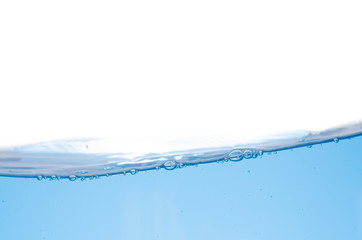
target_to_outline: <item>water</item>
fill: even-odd
[[[361,151],[362,137],[358,136],[350,139],[338,136],[337,142],[333,136],[328,142],[315,144],[310,148],[306,145],[302,147],[269,152],[253,157],[253,153],[241,148],[229,153],[230,160],[217,161],[206,164],[177,166],[182,158],[172,161],[166,160],[161,170],[139,171],[133,168],[127,172],[109,177],[99,177],[93,176],[82,181],[78,179],[70,181],[65,178],[60,180],[55,176],[40,176],[41,182],[35,178],[0,177],[0,239],[169,239],[362,239],[362,155]],[[73,180],[74,176],[68,175],[69,180]],[[301,139],[300,143],[304,143],[306,139]]]
[[[25,177],[35,177],[39,180],[50,178],[66,178],[73,181],[79,178],[88,178],[98,176],[106,176],[124,173],[129,173],[133,175],[140,171],[163,169],[172,170],[179,167],[194,166],[216,162],[239,161],[245,159],[256,158],[266,153],[271,153],[299,147],[311,148],[313,145],[331,142],[338,143],[340,139],[344,139],[362,135],[362,123],[356,123],[336,128],[330,129],[319,132],[302,132],[291,134],[282,138],[267,139],[257,142],[249,142],[242,144],[234,140],[225,145],[225,139],[219,138],[219,143],[214,140],[211,144],[208,139],[181,139],[159,138],[145,140],[133,139],[86,139],[43,142],[21,146],[17,146],[0,149],[0,176]]]

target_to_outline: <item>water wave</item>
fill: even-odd
[[[91,178],[116,174],[134,174],[140,171],[164,169],[169,170],[182,167],[221,161],[239,161],[246,159],[255,158],[265,153],[278,151],[334,141],[335,142],[344,139],[362,135],[362,122],[318,132],[310,132],[296,133],[283,138],[273,139],[244,144],[222,145],[215,147],[193,148],[185,149],[185,139],[178,141],[168,141],[158,144],[169,148],[152,148],[155,144],[148,141],[136,141],[133,145],[127,140],[85,139],[54,141],[0,149],[0,176],[19,177],[31,177],[56,179],[67,178],[71,180]],[[192,141],[186,145],[192,147]],[[138,146],[136,150],[129,146]],[[148,144],[148,148],[142,148]]]

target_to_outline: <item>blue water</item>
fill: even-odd
[[[355,138],[322,144],[265,154],[256,158],[244,159],[238,162],[223,162],[198,165],[168,171],[164,169],[139,172],[135,174],[117,175],[84,181],[52,180],[46,179],[41,181],[31,178],[0,177],[0,239],[110,239],[229,239],[358,239],[362,239],[362,137]]]

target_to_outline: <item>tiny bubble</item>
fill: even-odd
[[[237,149],[232,151],[231,151],[228,156],[228,158],[230,161],[239,161],[243,159],[243,152],[241,150]],[[227,159],[227,158],[225,159],[226,161]]]
[[[336,144],[337,142],[338,144],[339,140],[338,138],[334,138],[333,140]]]
[[[76,180],[76,176],[75,175],[71,175],[68,177],[70,181],[75,181]]]
[[[244,157],[247,159],[251,158],[253,155],[252,151],[247,149],[247,150],[244,151]]]
[[[164,163],[164,168],[167,170],[171,170],[175,169],[177,165],[176,162],[172,161],[168,161]]]

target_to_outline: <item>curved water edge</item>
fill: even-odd
[[[300,147],[306,147],[322,143],[333,142],[362,135],[362,122],[356,124],[352,124],[319,132],[307,132],[295,134],[291,137],[280,138],[246,144],[237,144],[230,146],[225,146],[184,150],[178,150],[176,144],[173,151],[149,153],[130,151],[116,152],[118,151],[88,151],[91,146],[101,146],[107,144],[107,140],[99,139],[70,140],[47,142],[9,148],[0,149],[0,176],[15,177],[25,177],[38,178],[39,180],[48,178],[52,180],[66,178],[72,181],[79,179],[83,180],[87,178],[91,179],[103,176],[108,176],[116,174],[135,174],[140,171],[164,169],[169,170],[213,162],[238,161],[245,159],[256,158],[265,153],[275,152]]]

